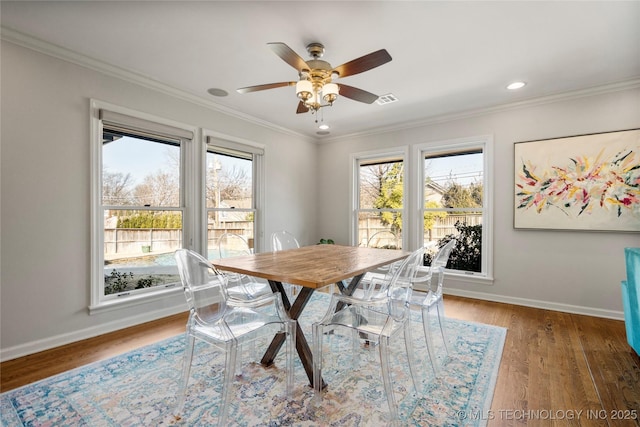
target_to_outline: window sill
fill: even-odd
[[[464,274],[448,273],[450,274],[445,273],[445,280],[447,280],[451,283],[459,283],[481,285],[492,286],[494,283],[494,278],[482,275]]]
[[[444,283],[443,287],[448,287],[452,285],[461,284],[467,284],[477,285],[492,286],[494,282],[494,278],[480,275],[471,275],[456,273],[445,273]],[[424,286],[417,286],[414,288],[418,291],[424,291],[428,290]]]
[[[160,290],[150,293],[145,293],[136,295],[132,295],[121,298],[107,300],[95,305],[88,306],[89,314],[93,315],[135,306],[165,299],[172,296],[182,295],[183,290],[182,287],[175,287],[173,288]]]

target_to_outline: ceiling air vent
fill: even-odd
[[[395,95],[391,94],[387,94],[385,95],[381,95],[376,101],[377,104],[382,105],[393,103],[398,101],[398,99]]]

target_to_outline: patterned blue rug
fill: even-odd
[[[161,425],[206,426],[216,425],[224,356],[202,342],[196,350],[185,410],[180,419],[171,414],[178,386],[184,346],[184,335],[179,335],[156,344],[54,376],[0,395],[0,421],[3,426],[153,426]],[[297,357],[294,397],[291,401],[284,398],[284,350],[276,359],[274,367],[264,368],[258,363],[250,363],[247,353],[243,355],[242,374],[234,378],[232,404],[229,413],[229,426],[379,426],[388,424],[388,407],[381,378],[377,347],[362,347],[354,361],[349,337],[334,336],[324,341],[333,348],[327,349],[323,376],[329,386],[320,406],[313,405],[313,393]],[[393,354],[393,381],[403,426],[483,426],[492,400],[507,329],[449,319],[445,324],[452,353],[446,358],[441,343],[434,337],[441,371],[437,379],[431,373],[420,318],[416,312],[412,329],[416,355],[421,363],[419,393],[414,392],[406,361],[403,338],[399,338]],[[311,343],[311,323],[324,313],[328,303],[326,294],[316,293],[300,319],[301,326]]]

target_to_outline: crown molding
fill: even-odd
[[[407,122],[396,125],[377,128],[338,137],[320,139],[319,142],[324,143],[342,141],[350,139],[406,130],[465,119],[473,118],[496,113],[575,99],[620,91],[631,90],[640,88],[640,78],[636,78],[629,80],[622,81],[566,92],[562,92],[510,103],[502,104],[454,113],[431,117],[415,121]]]
[[[336,137],[311,137],[222,105],[163,83],[143,74],[130,71],[59,46],[5,27],[0,27],[2,40],[99,72],[103,74],[139,85],[220,113],[246,121],[253,124],[309,141],[322,144],[369,136],[400,131],[476,117],[507,111],[620,91],[640,88],[640,77],[629,80],[621,81],[573,91],[552,94],[520,101],[436,116],[385,127],[371,128],[364,131]]]
[[[301,138],[311,142],[316,142],[316,139],[269,122],[216,103],[188,92],[179,89],[156,80],[146,75],[121,68],[108,63],[73,51],[6,27],[0,27],[0,39],[31,50],[105,74],[170,96],[230,116],[282,133]]]

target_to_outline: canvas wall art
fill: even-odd
[[[514,143],[515,182],[514,189],[514,228],[519,229],[542,229],[640,232],[640,128],[611,132]]]

